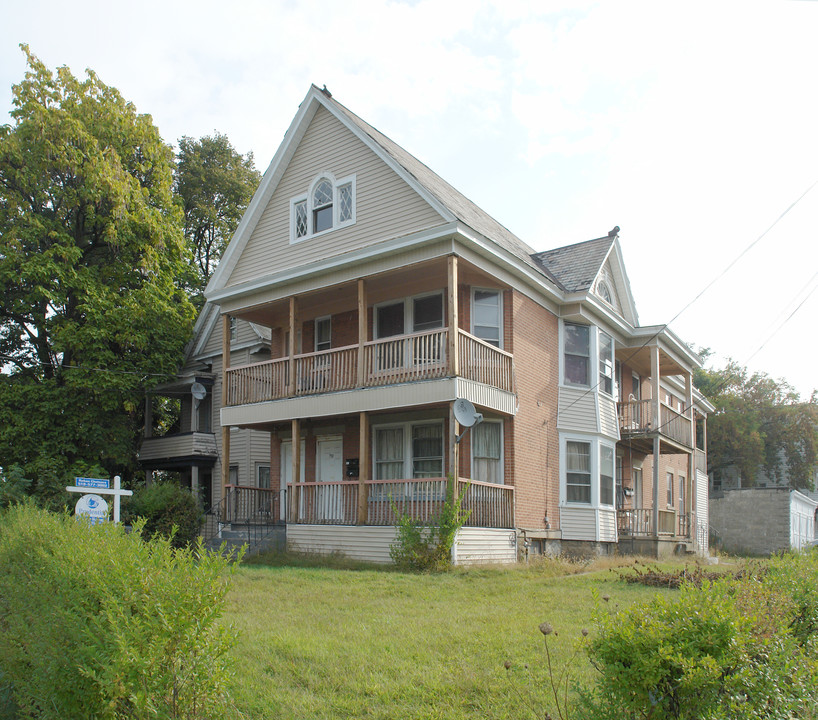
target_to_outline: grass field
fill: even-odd
[[[553,709],[539,624],[548,620],[557,632],[548,640],[556,668],[563,668],[585,628],[594,633],[592,614],[595,606],[623,606],[665,590],[624,583],[611,571],[553,561],[509,568],[475,568],[434,575],[410,575],[387,570],[245,565],[238,570],[228,601],[226,620],[241,633],[235,652],[237,680],[234,696],[238,710],[248,718],[310,719],[315,718],[447,718],[516,719],[542,716]],[[571,665],[578,683],[588,685],[593,672],[581,653]],[[511,671],[503,668],[506,660],[512,663]]]

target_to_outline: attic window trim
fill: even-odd
[[[608,282],[603,279],[598,282],[596,290],[597,294],[604,302],[613,307],[613,295]]]
[[[356,175],[351,175],[338,179],[330,172],[321,172],[311,182],[306,193],[290,198],[290,244],[300,243],[355,224],[356,220]],[[317,232],[313,231],[317,212],[331,206],[332,214],[331,226]],[[316,189],[324,182],[328,182],[332,187],[332,202],[315,205]]]

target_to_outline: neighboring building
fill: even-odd
[[[146,421],[138,459],[150,483],[156,471],[177,472],[182,484],[191,488],[200,498],[205,511],[221,498],[222,442],[220,423],[223,340],[219,311],[215,305],[206,304],[195,325],[193,338],[186,348],[185,360],[176,380],[156,387],[146,397]],[[235,428],[230,437],[231,457],[228,470],[229,485],[258,488],[269,487],[270,465],[270,439],[268,433]],[[270,330],[244,321],[235,320],[228,325],[232,363],[245,365],[270,359]],[[154,417],[154,409],[160,401],[178,402],[179,411],[177,424],[160,432]],[[194,397],[193,388],[200,397]]]
[[[655,554],[707,548],[707,488],[703,440],[705,416],[712,408],[691,385],[698,357],[665,326],[639,326],[616,228],[599,239],[537,253],[392,141],[314,86],[306,96],[206,291],[223,316],[225,344],[231,321],[249,322],[269,337],[270,359],[232,356],[225,380],[221,480],[213,476],[213,500],[230,491],[236,427],[265,436],[269,447],[270,486],[278,492],[290,547],[388,562],[396,509],[428,522],[444,496],[448,474],[472,512],[456,546],[456,561],[513,561],[520,552],[600,553],[622,549]],[[464,434],[454,415],[454,400],[469,399],[484,419]]]
[[[817,538],[816,527],[818,520],[818,500],[802,492],[781,486],[775,487],[733,489],[712,495],[710,502],[710,515],[713,531],[721,549],[727,552],[742,554],[767,555],[792,549],[798,550],[807,547]]]

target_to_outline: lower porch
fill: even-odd
[[[706,538],[706,525],[698,522],[695,513],[680,513],[672,509],[633,508],[617,510],[617,521],[618,549],[620,553],[632,555],[643,555],[659,558],[674,555],[698,552],[699,548],[707,547]]]

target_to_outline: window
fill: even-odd
[[[374,456],[375,480],[389,480],[413,478],[439,478],[444,476],[443,465],[443,426],[441,422],[408,423],[396,426],[384,426],[374,428]]]
[[[234,343],[237,339],[237,318],[231,316],[229,320],[230,341]]]
[[[666,475],[666,482],[667,494],[666,503],[668,507],[673,508],[673,486],[674,478],[673,473],[669,472]]]
[[[598,338],[599,360],[599,386],[602,391],[609,395],[613,395],[613,370],[614,366],[613,355],[613,340],[611,336],[605,333],[600,331]]]
[[[502,296],[500,291],[491,290],[472,289],[472,308],[471,314],[472,334],[477,337],[499,348],[502,347]]]
[[[257,488],[270,489],[270,466],[259,464],[256,466],[257,484]]]
[[[472,477],[475,481],[503,484],[502,449],[503,432],[501,422],[491,421],[485,421],[473,427],[471,431],[472,461]]]
[[[640,378],[638,374],[632,373],[632,391],[633,399],[637,401],[641,399],[641,382]]]
[[[229,485],[237,485],[239,480],[239,465],[229,465]]]
[[[624,473],[624,456],[618,453],[616,457],[616,476],[615,480],[616,484],[616,506],[618,510],[624,507],[624,489],[623,485]]]
[[[353,224],[355,220],[355,176],[336,181],[331,174],[322,174],[312,184],[308,194],[291,199],[291,242],[299,241],[338,228]]]
[[[331,349],[331,317],[324,317],[315,319],[315,329],[314,336],[315,351],[317,352]]]
[[[612,305],[612,295],[609,287],[605,281],[599,281],[597,288],[597,294],[606,302],[610,305]]]
[[[571,502],[591,504],[591,444],[588,442],[568,441],[566,445],[566,501]]]
[[[443,327],[444,317],[442,292],[436,292],[375,306],[375,327],[376,339],[380,339],[399,336],[410,333],[419,333],[433,330]],[[382,370],[439,362],[444,358],[445,348],[442,338],[439,334],[430,338],[408,339],[381,346],[378,350],[378,368]]]
[[[612,447],[605,445],[600,445],[600,505],[614,505],[614,452]]]
[[[566,384],[588,387],[590,380],[590,330],[588,326],[565,323],[564,328],[564,376]]]
[[[686,509],[685,486],[686,481],[685,477],[681,476],[679,478],[679,511],[680,515],[686,515]]]
[[[413,313],[412,322],[413,332],[422,332],[428,330],[440,328],[443,326],[443,311],[442,294],[437,294],[412,299],[412,309]]]

